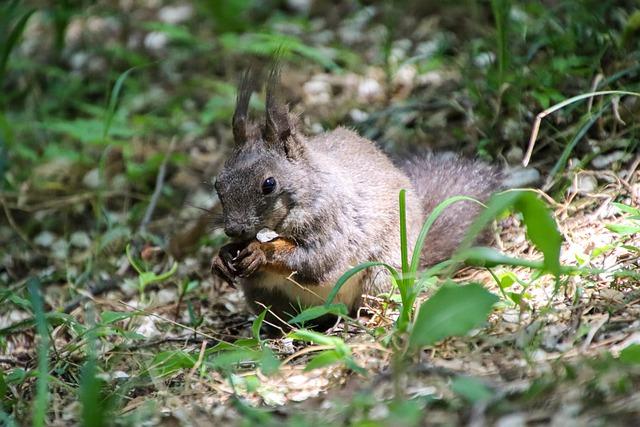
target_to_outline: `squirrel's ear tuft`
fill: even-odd
[[[264,139],[268,146],[279,150],[283,150],[288,157],[297,157],[301,152],[302,147],[298,138],[295,137],[295,121],[289,112],[288,106],[283,102],[278,94],[280,90],[280,64],[276,61],[271,67],[269,74],[266,90],[266,118],[264,134]]]
[[[258,88],[259,74],[254,68],[249,68],[244,72],[239,85],[236,101],[236,106],[232,121],[232,127],[234,140],[237,145],[240,145],[246,142],[248,137],[248,111],[251,94]]]

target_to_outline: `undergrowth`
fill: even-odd
[[[586,350],[606,324],[613,335],[638,298],[629,288],[638,281],[640,215],[632,165],[638,157],[638,96],[640,12],[634,2],[564,0],[544,3],[496,0],[445,6],[408,2],[334,3],[318,1],[308,9],[278,3],[273,9],[258,1],[194,1],[186,19],[168,5],[133,1],[128,11],[109,1],[39,3],[14,0],[0,5],[0,234],[0,425],[151,425],[161,423],[168,410],[203,395],[207,405],[241,414],[235,421],[247,425],[421,425],[427,414],[458,414],[449,424],[468,422],[476,414],[504,414],[549,406],[550,396],[569,396],[579,389],[584,408],[600,408],[609,420],[632,412],[620,408],[638,386],[639,345],[623,339],[595,354]],[[314,132],[347,123],[393,152],[426,148],[456,150],[515,167],[523,163],[538,172],[544,193],[531,190],[506,191],[492,198],[453,258],[421,272],[418,263],[427,232],[440,213],[455,203],[477,203],[460,196],[445,201],[432,212],[411,248],[404,220],[404,193],[400,194],[402,257],[400,267],[366,262],[343,274],[325,305],[306,309],[290,320],[285,338],[267,338],[261,333],[266,311],[251,320],[208,273],[211,252],[225,242],[219,231],[210,230],[208,214],[192,207],[215,210],[209,180],[227,148],[238,72],[253,61],[264,60],[278,49],[285,59],[285,94],[304,107],[303,121]],[[368,384],[336,399],[324,413],[281,398],[272,384],[299,374]],[[385,269],[394,291],[378,297],[365,318],[352,318],[332,299],[349,278],[367,268]],[[571,203],[606,199],[611,215],[600,225],[615,237],[572,250],[570,259],[562,258],[561,245],[573,233],[560,222],[580,211]],[[443,367],[437,361],[451,362],[478,349],[526,361],[501,373],[500,380],[532,376],[519,392],[475,372]],[[527,253],[512,254],[473,245],[474,237],[496,219],[526,230]],[[561,302],[571,307],[561,352],[552,353],[546,331],[562,318]],[[328,313],[340,317],[340,326],[327,334],[311,330],[314,320]],[[604,307],[583,298],[605,278],[611,287]],[[453,274],[465,264],[487,273],[485,281]],[[561,355],[542,372],[535,371],[546,353]],[[438,374],[419,389],[411,382],[425,373]],[[515,312],[518,329],[499,330]],[[390,380],[393,390],[382,397],[376,386]],[[564,361],[563,354],[585,355],[585,362]],[[615,191],[588,199],[604,186]],[[613,253],[621,254],[615,264],[607,260]],[[544,304],[535,299],[548,290]]]

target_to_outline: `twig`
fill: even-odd
[[[204,340],[205,341],[202,341],[201,347],[198,359],[190,371],[188,378],[188,380],[191,378],[200,367],[201,366],[204,359],[206,349],[208,341]]]
[[[604,77],[602,73],[598,73],[594,79],[592,83],[592,85],[590,89],[591,92],[595,92],[598,88],[600,83],[603,79]],[[588,102],[587,111],[590,115],[593,105],[594,98],[593,96],[588,99]]]
[[[195,334],[216,342],[220,341],[220,339],[214,336],[200,331],[196,329],[172,320],[160,315],[150,312],[146,310],[135,307],[119,299],[118,303],[128,308],[132,311],[156,318],[181,328],[189,331]],[[229,336],[228,334],[224,334],[218,333],[218,336]]]
[[[7,205],[8,209],[32,213],[42,210],[55,209],[84,202],[97,197],[96,192],[87,192],[70,196],[58,197],[55,199],[47,200],[31,205],[22,205],[18,203],[13,204],[9,203]],[[143,195],[125,191],[118,190],[116,191],[107,191],[100,196],[104,198],[119,197],[124,196],[139,199],[145,199]],[[0,192],[0,198],[17,198],[18,194],[7,192]]]
[[[89,290],[88,295],[84,294],[77,297],[65,305],[63,311],[67,314],[71,313],[74,310],[83,302],[103,294],[112,290],[118,289],[118,285],[119,281],[115,280],[114,278],[110,278],[97,284],[97,285]]]
[[[156,181],[154,191],[147,209],[138,229],[138,234],[143,234],[146,230],[146,228],[150,221],[159,200],[164,183],[168,161],[170,156],[174,150],[176,144],[177,138],[175,137],[172,139],[156,177]]]
[[[608,90],[606,91],[601,91],[591,92],[572,97],[550,107],[539,113],[536,117],[533,126],[526,153],[521,164],[525,167],[529,164],[541,124],[542,119],[548,115],[553,113],[565,107],[566,106],[578,101],[596,96],[609,95],[623,95],[640,96],[640,94],[638,93],[627,91]]]
[[[22,240],[33,250],[37,253],[41,253],[34,243],[30,241],[28,237],[18,226],[15,222],[13,217],[8,207],[5,202],[4,198],[0,198],[0,205],[1,203],[6,217],[11,227]]]
[[[640,155],[637,155],[636,157],[627,171],[627,173],[626,178],[629,183],[633,184],[634,180],[633,174],[634,174],[640,164]]]

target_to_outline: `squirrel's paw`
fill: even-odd
[[[256,241],[253,241],[242,250],[235,259],[234,265],[240,277],[248,277],[254,273],[267,262],[266,255],[261,246],[260,242]]]
[[[216,274],[231,285],[235,285],[235,280],[238,275],[234,262],[235,257],[240,253],[240,249],[239,245],[234,243],[223,246],[220,250],[218,254],[213,260],[211,269]]]

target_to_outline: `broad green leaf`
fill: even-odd
[[[195,364],[198,359],[185,351],[177,350],[157,353],[152,361],[149,370],[155,375],[161,377],[173,374],[173,373],[183,369],[191,369]]]
[[[516,278],[514,273],[509,271],[509,272],[504,273],[499,276],[499,283],[498,283],[501,289],[505,290],[509,288],[515,283],[517,283],[517,278]]]
[[[458,256],[463,261],[470,265],[484,267],[493,267],[501,265],[518,266],[526,267],[536,269],[542,269],[544,265],[543,262],[509,257],[492,248],[486,247],[474,247],[460,252]]]
[[[259,362],[262,373],[268,376],[274,374],[278,372],[280,367],[280,360],[278,359],[270,348],[264,348],[261,353],[260,361]]]
[[[493,392],[482,382],[476,378],[464,376],[458,376],[452,382],[452,390],[457,394],[469,402],[473,404],[489,401],[493,396]]]
[[[305,367],[304,371],[309,371],[315,369],[322,368],[334,364],[341,362],[343,359],[343,355],[339,354],[335,349],[331,349],[320,352],[309,361]]]
[[[615,233],[624,236],[638,234],[640,233],[640,226],[637,226],[625,224],[606,224],[606,228]]]
[[[206,362],[206,365],[214,369],[221,369],[225,371],[231,370],[241,363],[254,363],[261,359],[262,353],[261,351],[243,349],[237,350],[225,351],[218,354]]]
[[[620,354],[619,358],[622,362],[632,364],[640,364],[640,344],[631,344],[623,349]]]
[[[103,324],[109,324],[117,322],[123,320],[127,319],[136,315],[136,312],[121,312],[107,311],[103,311],[100,315],[102,325]]]
[[[527,228],[527,235],[539,251],[543,252],[545,269],[555,275],[559,275],[561,271],[560,262],[560,252],[562,241],[562,237],[557,228],[556,223],[549,210],[543,202],[533,192],[522,192],[515,206],[522,213],[524,222]]]
[[[464,286],[451,283],[446,283],[435,294],[421,305],[410,336],[410,346],[416,348],[431,345],[447,337],[463,335],[484,323],[494,304],[498,301],[498,297],[484,289],[482,285],[475,283]]]
[[[615,202],[611,204],[620,210],[620,211],[633,215],[640,215],[640,209],[621,203]]]
[[[514,208],[522,213],[527,230],[527,235],[534,244],[544,255],[544,268],[554,274],[560,274],[560,264],[559,259],[561,243],[561,236],[557,229],[555,221],[542,201],[531,191],[504,191],[491,197],[485,210],[481,212],[470,228],[454,259],[458,261],[469,259],[473,262],[473,257],[469,256],[468,249],[479,234],[487,225],[491,221],[507,208]],[[502,263],[495,254],[491,256],[497,264]],[[537,265],[531,268],[540,268]],[[506,256],[504,260],[510,259]],[[489,255],[488,251],[485,255]]]

